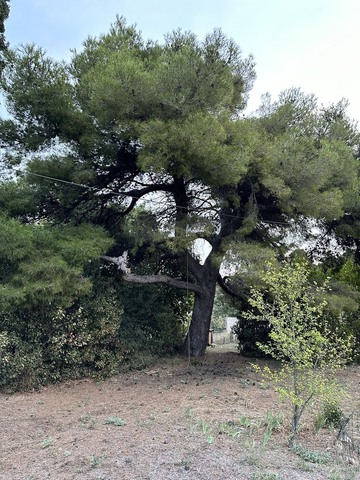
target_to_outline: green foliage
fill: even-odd
[[[331,455],[327,452],[309,450],[308,448],[304,447],[300,444],[295,443],[292,447],[292,451],[297,455],[304,460],[308,462],[319,464],[325,464],[330,463],[332,459]]]
[[[160,285],[153,285],[145,286],[124,284],[119,292],[124,311],[122,323],[121,336],[122,342],[130,352],[149,352],[159,355],[176,351],[182,343],[187,322],[187,315],[190,305],[190,301],[185,292],[179,291]]]
[[[268,354],[258,347],[260,343],[264,345],[269,342],[269,334],[271,330],[271,326],[267,320],[252,319],[247,316],[239,315],[239,320],[233,328],[234,334],[236,335],[238,342],[238,347],[239,353],[245,356],[260,358],[268,356]]]
[[[122,310],[115,291],[108,286],[105,290],[93,289],[91,293],[67,308],[56,307],[36,310],[31,308],[27,311],[16,309],[0,316],[0,331],[1,347],[0,364],[1,380],[0,387],[9,391],[31,389],[50,382],[59,381],[68,378],[78,378],[84,376],[105,376],[117,373],[124,360],[124,352],[121,348],[119,334]]]
[[[104,420],[104,424],[107,425],[121,426],[125,426],[126,425],[126,421],[117,416],[115,417],[109,417]]]
[[[0,305],[5,309],[20,305],[34,305],[52,304],[66,306],[72,303],[74,299],[89,292],[92,283],[84,275],[84,266],[93,259],[98,257],[113,243],[101,228],[84,224],[77,227],[66,226],[62,227],[51,226],[46,223],[42,225],[24,224],[17,220],[0,216],[0,278],[2,282],[0,289]]]
[[[322,411],[320,411],[315,421],[315,430],[318,431],[322,428],[339,429],[341,425],[341,421],[345,418],[343,410],[340,407],[338,403],[332,400],[329,400],[324,403]]]
[[[6,42],[4,33],[5,31],[5,26],[4,24],[7,19],[9,15],[10,8],[9,7],[9,0],[0,0],[0,73],[4,65],[3,52],[6,51],[7,47],[7,42]]]
[[[322,298],[327,287],[309,283],[309,271],[304,263],[294,263],[277,268],[271,264],[267,264],[264,279],[268,286],[266,295],[258,290],[253,290],[250,303],[254,310],[245,314],[250,319],[268,320],[272,328],[269,336],[272,342],[258,345],[264,352],[279,360],[281,365],[280,369],[272,370],[268,367],[263,369],[264,374],[274,382],[280,397],[290,402],[293,410],[292,429],[290,444],[294,442],[299,426],[300,419],[305,408],[312,402],[319,398],[332,399],[339,398],[343,392],[341,386],[336,383],[332,377],[331,373],[340,368],[349,360],[352,344],[352,337],[342,336],[340,331],[335,337],[328,327],[323,315],[327,303]]]
[[[17,334],[4,330],[0,330],[0,389],[11,390],[9,391],[22,390],[39,385],[39,379],[44,373],[41,345],[27,342],[24,342]]]
[[[263,422],[265,428],[264,433],[263,446],[266,446],[269,441],[271,437],[273,432],[279,430],[281,427],[283,423],[283,418],[282,414],[278,413],[266,412],[266,414],[265,418]]]
[[[194,355],[203,355],[206,343],[203,333],[209,327],[213,300],[206,292],[213,294],[221,263],[234,241],[254,240],[263,245],[278,243],[278,228],[268,228],[269,223],[298,220],[299,216],[332,220],[340,217],[357,202],[358,165],[354,153],[356,132],[340,113],[342,107],[324,112],[313,97],[307,97],[295,89],[283,93],[274,105],[269,98],[259,117],[243,118],[240,114],[244,107],[255,76],[253,58],[242,58],[240,48],[217,28],[200,41],[193,33],[178,30],[166,36],[163,44],[143,40],[140,33],[118,17],[108,33],[85,41],[81,51],[74,51],[70,62],[57,62],[47,57],[43,49],[30,45],[7,51],[7,61],[1,81],[10,118],[0,121],[1,138],[9,153],[9,163],[25,162],[24,183],[31,187],[33,198],[13,201],[7,191],[3,201],[10,214],[40,225],[78,225],[86,222],[102,226],[119,240],[121,225],[138,238],[130,248],[132,256],[143,246],[150,247],[155,259],[170,263],[176,257],[179,269],[171,274],[183,278],[185,265],[191,270],[191,279],[202,289],[195,298],[204,308],[193,308],[190,349]],[[53,259],[54,279],[42,237],[36,262],[15,260],[17,272],[7,282],[4,301],[21,303],[45,295],[70,305],[75,298],[89,291],[89,283],[75,282],[79,277],[79,259],[68,252],[73,247],[60,242]],[[202,266],[191,252],[195,238],[206,239],[213,247],[206,263]],[[140,202],[147,208],[124,222],[124,217],[132,214]],[[155,339],[157,335],[146,328],[145,337]],[[151,273],[162,272],[153,261]],[[31,272],[35,282],[22,282]],[[151,326],[158,321],[149,311]],[[120,241],[115,250],[122,254]],[[61,251],[72,261],[68,264]]]

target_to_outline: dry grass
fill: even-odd
[[[148,370],[124,374],[101,382],[85,380],[69,382],[49,387],[33,393],[0,396],[1,436],[0,479],[13,480],[83,480],[87,479],[108,480],[196,479],[257,480],[353,480],[360,479],[360,470],[358,464],[349,464],[335,443],[336,431],[322,430],[315,435],[311,411],[305,419],[299,441],[312,460],[323,458],[324,463],[314,463],[287,449],[289,411],[286,406],[280,403],[270,386],[263,384],[251,368],[249,360],[238,355],[234,345],[225,345],[208,351],[204,359],[192,361],[188,366],[187,359],[180,357],[160,361]],[[349,388],[349,397],[342,407],[347,412],[360,411],[359,387],[360,367],[355,366],[341,372],[341,379]],[[265,418],[283,417],[283,422],[267,434]]]

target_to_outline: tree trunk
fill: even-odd
[[[131,273],[127,266],[127,252],[124,252],[122,256],[116,257],[102,256],[103,259],[117,265],[117,267],[122,279],[129,282],[145,284],[160,283],[166,284],[178,288],[187,289],[195,294],[194,306],[189,331],[182,348],[183,353],[194,357],[203,356],[208,345],[209,331],[214,302],[216,286],[219,274],[219,267],[213,266],[210,254],[204,264],[202,265],[190,257],[188,259],[191,272],[198,282],[191,283],[169,277],[166,275],[136,275]]]
[[[189,331],[182,348],[183,353],[195,357],[203,356],[208,344],[209,332],[214,302],[216,285],[218,274],[218,269],[214,267],[209,263],[202,266],[203,272],[200,292],[195,292],[194,305]]]

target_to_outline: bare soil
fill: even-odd
[[[209,349],[203,359],[189,361],[183,357],[162,359],[146,370],[121,374],[105,381],[85,380],[73,381],[47,387],[35,392],[0,396],[0,479],[13,480],[88,480],[160,480],[164,479],[189,480],[202,479],[249,480],[323,480],[360,480],[360,469],[356,458],[346,458],[335,441],[337,432],[324,429],[314,433],[312,412],[306,417],[298,440],[305,448],[323,458],[325,452],[332,457],[323,464],[306,461],[287,449],[288,427],[290,420],[288,407],[280,402],[270,386],[264,384],[251,367],[251,360],[237,354],[233,344]],[[360,379],[360,366],[352,366],[341,372],[341,379],[348,387],[349,395],[343,406],[345,412],[360,411],[359,385]],[[273,433],[267,443],[264,422],[267,412],[284,415],[283,425]]]

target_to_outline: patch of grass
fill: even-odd
[[[54,445],[55,441],[53,437],[46,437],[41,444],[41,448],[44,449],[49,447],[53,445]]]
[[[87,428],[91,429],[95,429],[96,427],[96,420],[94,419],[89,415],[84,415],[79,418],[80,423]]]
[[[92,468],[96,468],[102,466],[103,461],[103,457],[92,454],[89,458],[90,465]]]
[[[207,443],[211,444],[214,440],[214,435],[213,437],[210,425],[203,420],[200,420],[199,419],[198,424],[200,427],[204,436],[205,436]]]
[[[281,480],[282,478],[280,475],[274,472],[266,472],[262,473],[256,473],[251,476],[251,480]]]
[[[193,433],[196,431],[197,427],[200,427],[202,433],[205,437],[206,441],[210,444],[214,442],[214,438],[211,427],[206,421],[201,419],[196,422],[195,419],[195,414],[194,410],[190,407],[185,408],[185,415],[189,420],[189,424],[190,432]]]
[[[294,444],[291,451],[297,455],[302,459],[310,463],[323,464],[329,463],[333,459],[329,453],[320,451],[314,451],[307,448],[299,444]]]
[[[239,422],[228,421],[219,425],[219,433],[224,433],[234,438],[239,437],[243,435],[247,436],[251,436],[255,429],[259,427],[259,423],[251,419],[244,415],[242,415],[239,420]]]
[[[121,418],[116,416],[117,417],[109,417],[105,419],[103,423],[105,424],[117,426],[124,426],[126,425],[126,421],[122,419]]]
[[[283,421],[283,417],[281,413],[277,413],[267,412],[265,416],[265,418],[263,422],[265,429],[264,433],[263,446],[266,446],[269,441],[271,437],[273,432],[279,430],[282,426]]]

